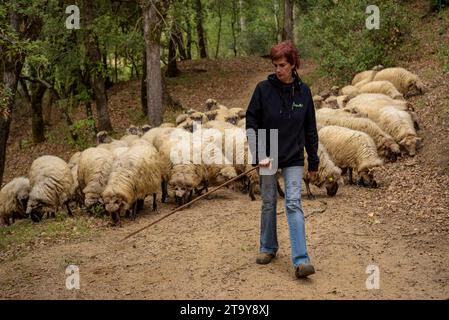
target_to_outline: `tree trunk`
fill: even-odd
[[[150,125],[154,126],[158,126],[162,123],[165,110],[163,103],[162,83],[160,61],[160,44],[162,19],[161,14],[165,14],[168,7],[168,1],[160,1],[157,3],[161,6],[156,7],[154,2],[151,2],[147,7],[143,8],[144,24],[144,35],[146,46],[146,62],[147,66],[146,71],[146,91],[148,115]]]
[[[232,11],[231,28],[233,40],[233,47],[234,55],[236,58],[237,54],[237,48],[236,29],[235,31],[237,20],[237,5],[236,0],[232,0]]]
[[[147,90],[146,84],[147,78],[147,67],[146,52],[144,49],[142,66],[143,66],[142,70],[141,87],[141,100],[142,114],[146,117],[148,114],[148,105],[146,92]]]
[[[94,35],[92,30],[89,30],[86,42],[87,52],[91,64],[92,72],[92,87],[96,104],[98,119],[98,129],[101,130],[112,131],[112,127],[109,116],[107,96],[104,72],[98,71],[98,65],[102,63],[100,50],[97,37]],[[93,6],[93,2],[86,0],[84,9],[86,25],[88,26],[92,25],[94,11]]]
[[[289,40],[293,41],[293,0],[285,0],[284,3],[284,26],[282,38],[285,42],[285,40]]]
[[[45,141],[45,136],[44,123],[42,109],[42,103],[45,92],[47,88],[41,83],[36,82],[31,84],[32,92],[31,98],[32,120],[32,134],[34,143],[40,143]]]
[[[273,12],[275,21],[276,35],[276,40],[277,42],[281,41],[281,35],[280,28],[281,30],[279,19],[279,7],[278,0],[272,0],[273,8]]]
[[[189,17],[190,16],[186,15],[187,37],[187,50],[186,55],[188,60],[191,60],[192,58],[192,30]]]
[[[174,25],[174,34],[175,40],[179,55],[181,60],[185,60],[188,59],[188,58],[184,42],[184,39],[182,31],[176,22]]]
[[[222,20],[221,0],[217,0],[217,3],[216,3],[218,11],[219,21],[218,31],[217,38],[217,45],[215,55],[215,60],[216,58],[217,60],[219,51],[221,34]]]
[[[168,60],[168,64],[166,72],[166,77],[176,77],[179,73],[180,72],[177,66],[176,55],[176,44],[175,39],[176,35],[175,26],[175,21],[173,21],[172,24],[170,34],[169,45]]]
[[[195,0],[196,20],[198,39],[198,43],[200,51],[200,58],[207,58],[207,55],[205,38],[203,26],[203,14],[201,0]]]
[[[244,13],[245,1],[246,0],[239,0],[239,4],[240,18],[240,29],[242,33],[245,33],[246,31],[246,17]]]
[[[2,51],[2,55],[4,67],[3,80],[3,90],[7,91],[8,93],[5,106],[6,111],[0,113],[0,186],[2,185],[6,156],[7,143],[9,135],[11,119],[11,115],[13,111],[19,78],[23,65],[23,61],[24,57],[17,54],[9,54],[3,55]],[[17,32],[19,31],[19,15],[15,12],[10,12],[8,15],[10,26]]]

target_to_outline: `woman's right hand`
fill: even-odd
[[[269,158],[265,158],[267,159],[264,159],[260,161],[259,162],[259,166],[262,167],[269,167],[271,164],[271,159]]]

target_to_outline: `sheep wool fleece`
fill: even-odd
[[[279,168],[304,165],[304,146],[308,155],[308,171],[317,171],[319,163],[319,159],[317,154],[318,146],[318,137],[316,125],[315,112],[311,92],[308,86],[304,83],[296,75],[292,84],[285,84],[280,81],[275,74],[270,74],[267,80],[259,82],[253,94],[246,113],[246,129],[253,129],[257,132],[258,129],[278,129],[278,164]],[[266,144],[267,154],[269,154],[270,142],[268,138]],[[269,137],[268,131],[267,138]]]

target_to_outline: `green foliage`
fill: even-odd
[[[83,150],[87,148],[91,145],[92,138],[94,135],[93,129],[95,125],[95,119],[82,119],[75,122],[70,129],[72,133],[76,135],[78,139],[74,140],[70,138],[68,143],[76,147],[80,150]]]
[[[339,1],[337,5],[328,0],[318,0],[314,6],[309,8],[308,13],[300,16],[299,20],[300,48],[307,54],[319,59],[321,72],[329,74],[338,79],[348,81],[356,72],[372,68],[376,65],[381,64],[388,66],[394,64],[395,53],[400,47],[404,39],[409,33],[409,27],[407,21],[408,12],[405,7],[393,0],[379,1],[363,1],[355,0]],[[380,8],[380,29],[367,30],[365,23],[368,16],[365,12],[367,6],[373,4]]]
[[[8,106],[11,96],[12,98],[12,94],[11,90],[2,83],[0,83],[0,117],[2,117],[6,119],[10,117],[10,110],[8,110]]]
[[[33,144],[32,140],[28,139],[21,139],[19,143],[20,150],[21,149],[27,149],[33,145]]]

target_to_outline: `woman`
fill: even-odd
[[[309,179],[313,179],[319,166],[318,149],[318,139],[313,101],[309,87],[301,81],[296,71],[299,66],[299,56],[298,51],[290,40],[276,45],[271,49],[271,59],[275,69],[275,73],[268,76],[267,80],[260,82],[255,89],[246,113],[246,129],[254,129],[257,135],[257,129],[277,129],[278,135],[278,154],[274,161],[282,171],[285,183],[285,206],[289,227],[292,257],[292,261],[295,268],[295,275],[299,278],[306,277],[316,272],[307,253],[304,215],[301,205],[301,189],[304,161],[304,146],[307,150]],[[257,264],[268,264],[276,255],[278,248],[276,224],[276,207],[277,197],[276,174],[264,175],[260,174],[260,183],[262,200],[260,244],[260,252],[256,260]],[[261,167],[271,167],[273,159],[266,157],[258,162]],[[263,143],[267,149],[276,144],[268,139]],[[253,158],[259,161],[258,152],[252,149]]]

